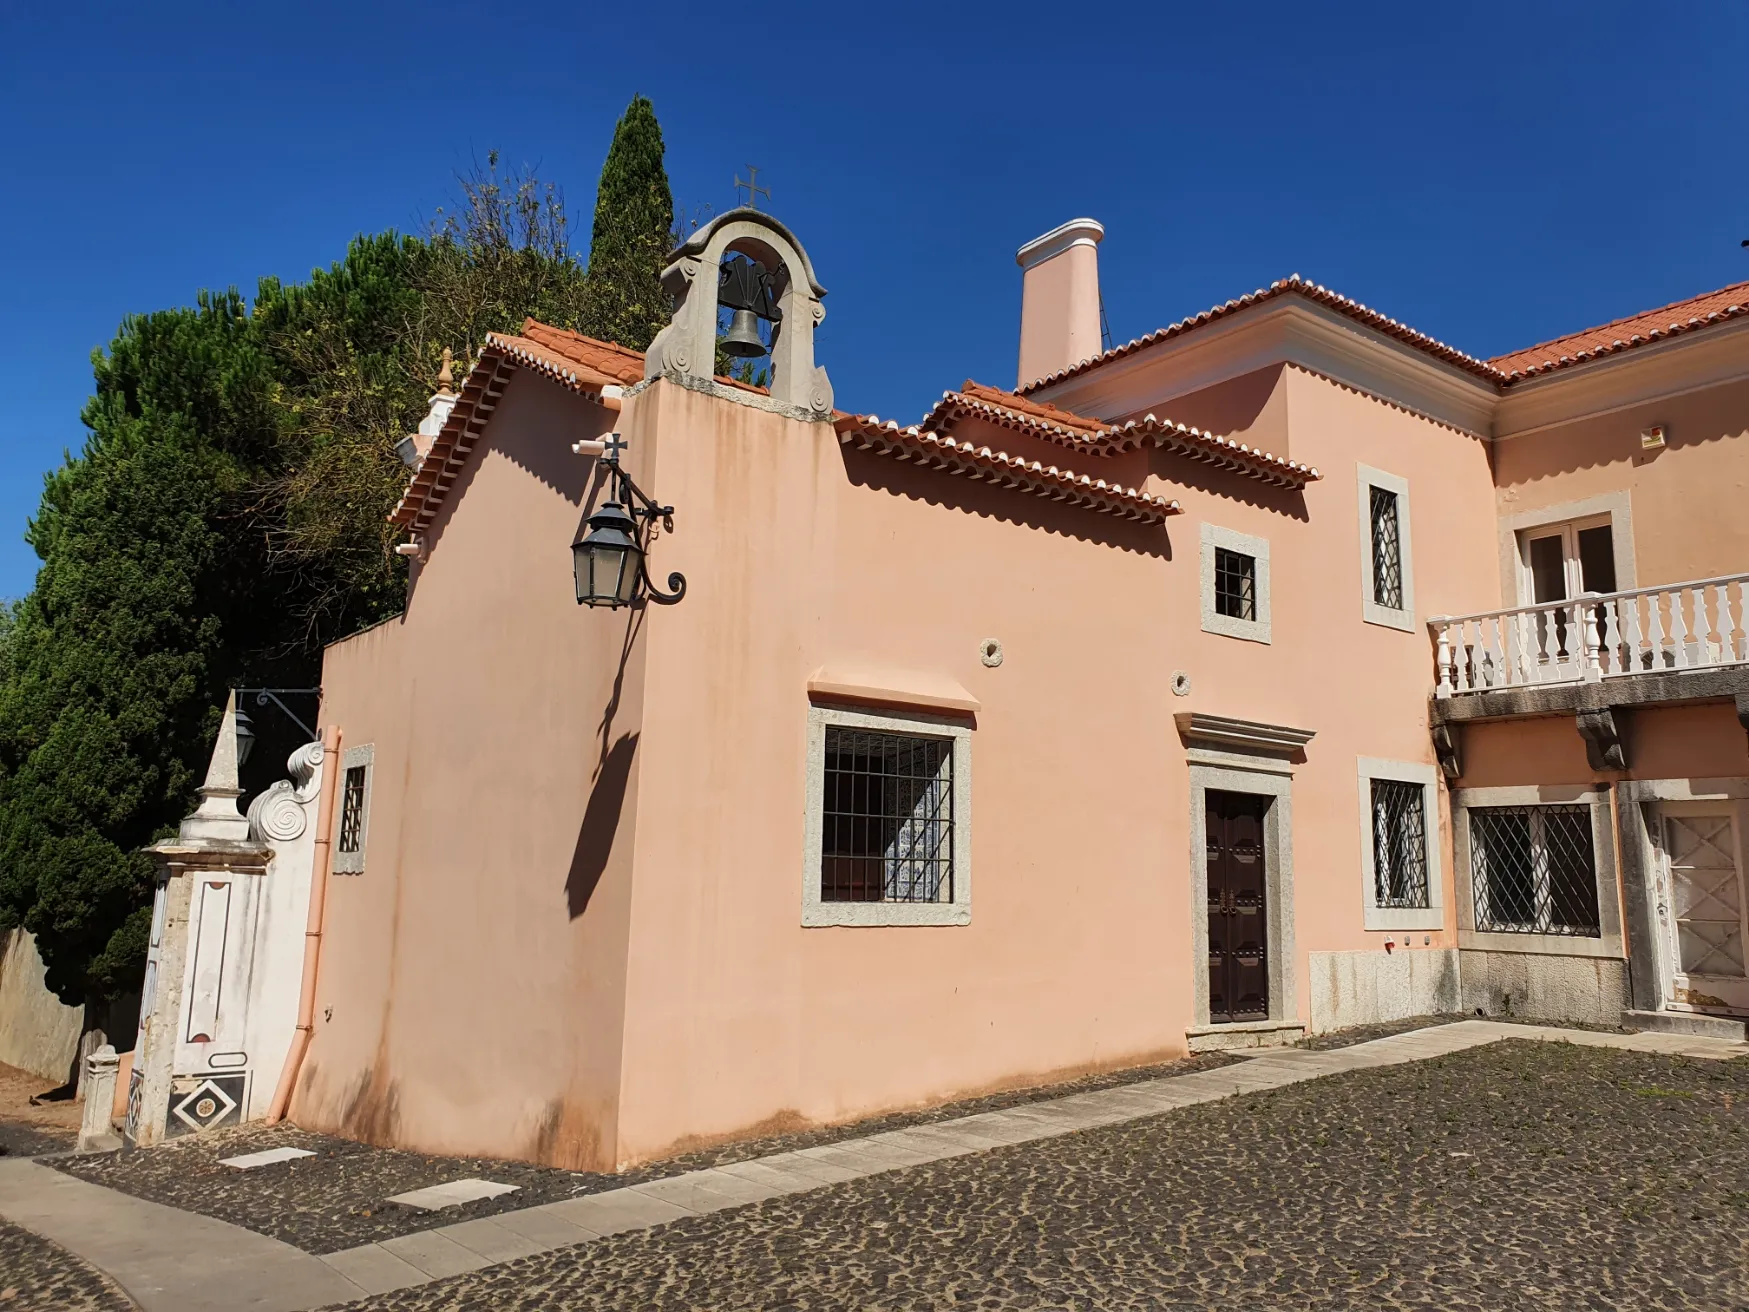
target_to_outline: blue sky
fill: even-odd
[[[0,598],[28,591],[37,561],[21,537],[47,471],[80,445],[91,349],[107,342],[125,313],[191,302],[197,289],[303,277],[361,231],[417,228],[451,193],[454,174],[492,149],[560,184],[585,232],[613,120],[635,92],[655,100],[679,207],[732,205],[731,175],[755,163],[830,292],[820,348],[842,406],[910,419],[963,378],[1014,384],[1019,286],[1014,249],[1064,219],[1087,213],[1106,224],[1101,276],[1113,336],[1125,340],[1296,271],[1483,356],[1749,277],[1749,130],[1741,90],[1749,7],[1735,3],[954,5],[416,4],[36,5],[0,0],[0,112],[13,152],[0,202],[0,352],[8,377],[0,420]]]

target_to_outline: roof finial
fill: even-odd
[[[438,390],[439,395],[449,396],[454,394],[453,385],[454,380],[452,371],[453,357],[452,349],[446,346],[442,352],[442,362],[440,371],[437,378]]]

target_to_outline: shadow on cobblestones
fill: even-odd
[[[0,1219],[0,1308],[29,1312],[130,1312],[136,1306],[121,1290],[90,1265],[51,1242]]]
[[[1548,1043],[1509,1041],[1419,1063],[1336,1076],[1112,1127],[946,1161],[564,1249],[352,1305],[377,1312],[653,1309],[704,1310],[1094,1309],[1440,1309],[1445,1312],[1533,1309],[1749,1309],[1749,1067]]]
[[[290,1126],[258,1127],[178,1139],[152,1149],[53,1159],[44,1163],[100,1185],[256,1230],[314,1253],[325,1253],[503,1211],[520,1209],[790,1150],[1125,1084],[1208,1069],[1238,1060],[1226,1054],[1209,1054],[1166,1064],[1092,1075],[1066,1083],[1017,1090],[790,1135],[728,1143],[618,1173],[573,1172],[521,1162],[437,1156],[379,1148]],[[428,1213],[385,1202],[390,1196],[450,1180],[476,1177],[517,1186],[517,1192]],[[281,1146],[309,1149],[314,1156],[245,1171],[220,1165],[220,1159]]]

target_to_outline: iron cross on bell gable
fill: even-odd
[[[769,188],[757,186],[757,178],[758,168],[749,164],[747,167],[751,178],[744,183],[739,177],[738,171],[734,174],[733,188],[738,191],[745,189],[748,193],[747,208],[757,210],[757,196],[762,193],[770,204],[771,194]]]

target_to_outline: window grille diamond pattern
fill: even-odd
[[[1377,606],[1401,610],[1403,602],[1398,496],[1395,492],[1373,485],[1370,489],[1370,508],[1372,551],[1373,601]]]
[[[1215,551],[1215,608],[1219,615],[1253,622],[1256,618],[1256,562],[1253,556],[1219,547]]]
[[[366,785],[366,767],[361,765],[347,769],[344,780],[341,823],[338,845],[339,852],[351,854],[359,852],[360,847]]]
[[[1379,908],[1429,908],[1425,814],[1425,789],[1420,783],[1376,778],[1371,782],[1375,900]]]
[[[1469,817],[1476,928],[1481,931],[1599,937],[1601,933],[1590,807],[1583,805],[1521,807],[1470,808]]]
[[[953,752],[950,740],[828,726],[825,745],[821,880],[821,901],[928,903],[953,902]]]

